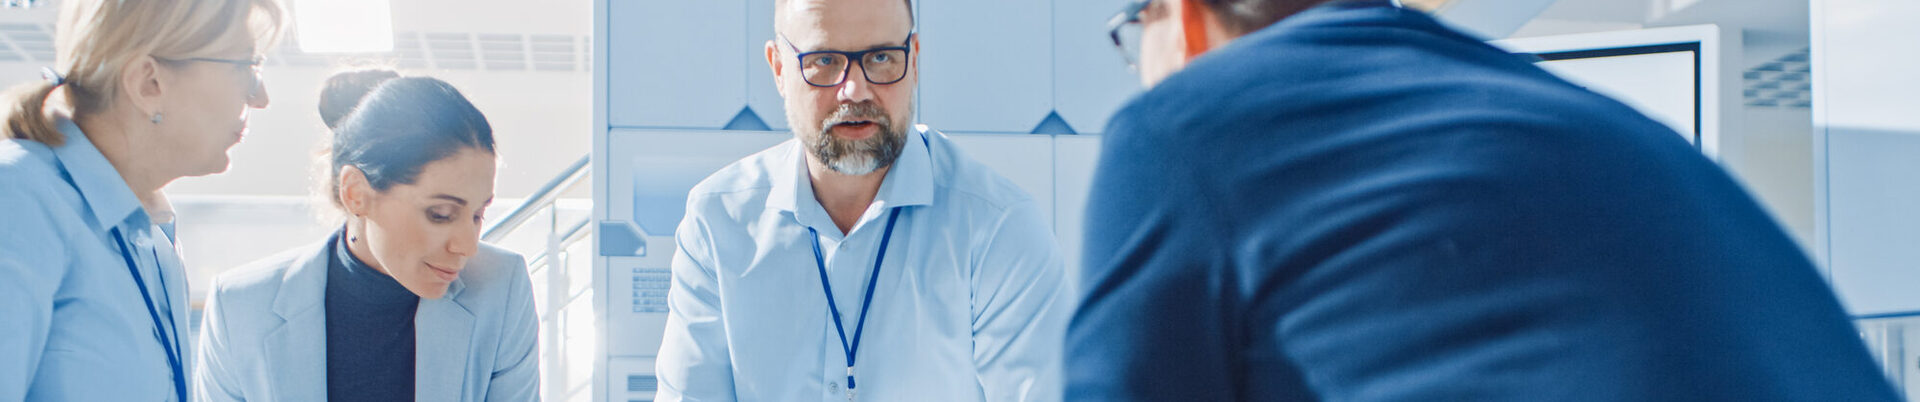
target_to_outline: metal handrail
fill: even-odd
[[[571,292],[561,300],[555,304],[559,306],[566,306],[578,301],[592,292],[592,287],[588,286],[576,291]],[[539,316],[536,322],[545,323],[558,318],[559,314],[552,314],[560,309],[549,309]]]
[[[541,366],[553,368],[541,372],[541,382],[548,385],[565,383],[569,377],[564,361],[566,346],[558,341],[566,331],[556,319],[563,314],[556,314],[579,300],[582,293],[591,291],[591,286],[575,293],[568,291],[571,276],[565,268],[568,259],[566,249],[587,238],[592,234],[591,218],[581,219],[562,230],[559,196],[575,186],[588,176],[591,156],[583,156],[546,183],[503,217],[489,225],[482,231],[481,238],[488,242],[498,242],[506,238],[536,216],[544,213],[550,223],[544,228],[546,240],[541,251],[530,254],[528,277],[545,274],[547,290],[539,304],[547,308],[538,313],[541,337]],[[552,386],[547,397],[551,399],[561,399],[560,387]]]
[[[582,240],[591,232],[588,227],[591,219],[581,219],[561,234],[557,249],[561,250],[565,250]],[[543,253],[536,256],[527,263],[531,267],[535,267],[528,274],[538,273],[542,269],[546,268],[549,264],[545,264],[549,254]]]
[[[552,203],[565,190],[570,188],[589,173],[590,155],[582,157],[553,179],[548,182],[505,216],[483,230],[482,239],[488,242],[497,242],[526,222],[542,208]]]

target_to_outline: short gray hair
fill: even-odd
[[[903,3],[906,7],[908,14],[909,25],[912,26],[917,27],[916,14],[912,0],[903,0]],[[783,9],[788,0],[775,0],[774,4],[776,11],[776,16],[779,10]],[[777,18],[775,23],[777,27],[779,23]]]

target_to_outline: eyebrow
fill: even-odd
[[[463,207],[470,205],[468,201],[459,197],[447,194],[436,194],[429,198],[451,201],[458,204]],[[491,196],[482,203],[482,205],[490,205],[494,199]]]
[[[448,200],[454,204],[461,204],[461,206],[467,206],[467,198],[459,198],[459,196],[449,196],[449,194],[434,194],[434,198],[440,198],[440,200]]]

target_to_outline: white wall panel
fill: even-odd
[[[1913,133],[1878,132],[1835,128],[1828,132],[1829,205],[1831,282],[1854,314],[1877,314],[1920,310],[1920,246],[1920,185],[1920,135]]]
[[[745,11],[747,15],[745,45],[741,53],[745,56],[744,67],[748,103],[760,118],[774,131],[783,131],[788,129],[783,100],[775,86],[770,68],[765,55],[765,44],[775,38],[772,15],[774,10],[771,1],[749,1]]]
[[[964,154],[988,166],[1032,195],[1047,219],[1055,215],[1052,210],[1054,181],[1052,158],[1052,142],[1050,136],[1018,134],[970,134],[946,132]]]
[[[1081,267],[1086,207],[1096,166],[1098,161],[1101,136],[1079,135],[1054,136],[1055,219],[1055,233],[1063,252],[1067,257],[1066,265],[1069,282],[1077,285]],[[1079,294],[1077,288],[1073,294]]]
[[[922,122],[945,132],[1025,133],[1030,131],[1052,110],[1053,72],[1051,2],[1030,0],[921,1],[919,18],[922,48],[919,113]]]
[[[1900,45],[1901,38],[1920,37],[1920,26],[1911,22],[1920,18],[1920,3],[1865,0],[1815,0],[1812,4],[1815,141],[1816,246],[1837,290],[1852,313],[1862,315],[1920,310],[1920,249],[1920,186],[1920,114],[1914,114],[1913,94],[1920,93],[1920,77],[1911,73],[1920,67],[1920,48]]]
[[[1108,35],[1107,20],[1119,10],[1121,2],[1089,1],[1057,1],[1054,5],[1054,108],[1069,125],[1080,134],[1103,132],[1110,116],[1141,90],[1138,76],[1130,71]]]
[[[610,20],[607,29],[607,121],[613,127],[722,128],[746,105],[746,64],[740,55],[747,42],[745,38],[746,1],[657,1],[607,0]]]

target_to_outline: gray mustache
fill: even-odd
[[[855,121],[869,121],[884,126],[890,126],[890,119],[882,108],[872,103],[841,105],[837,110],[823,121],[822,127],[832,127],[837,125]]]

